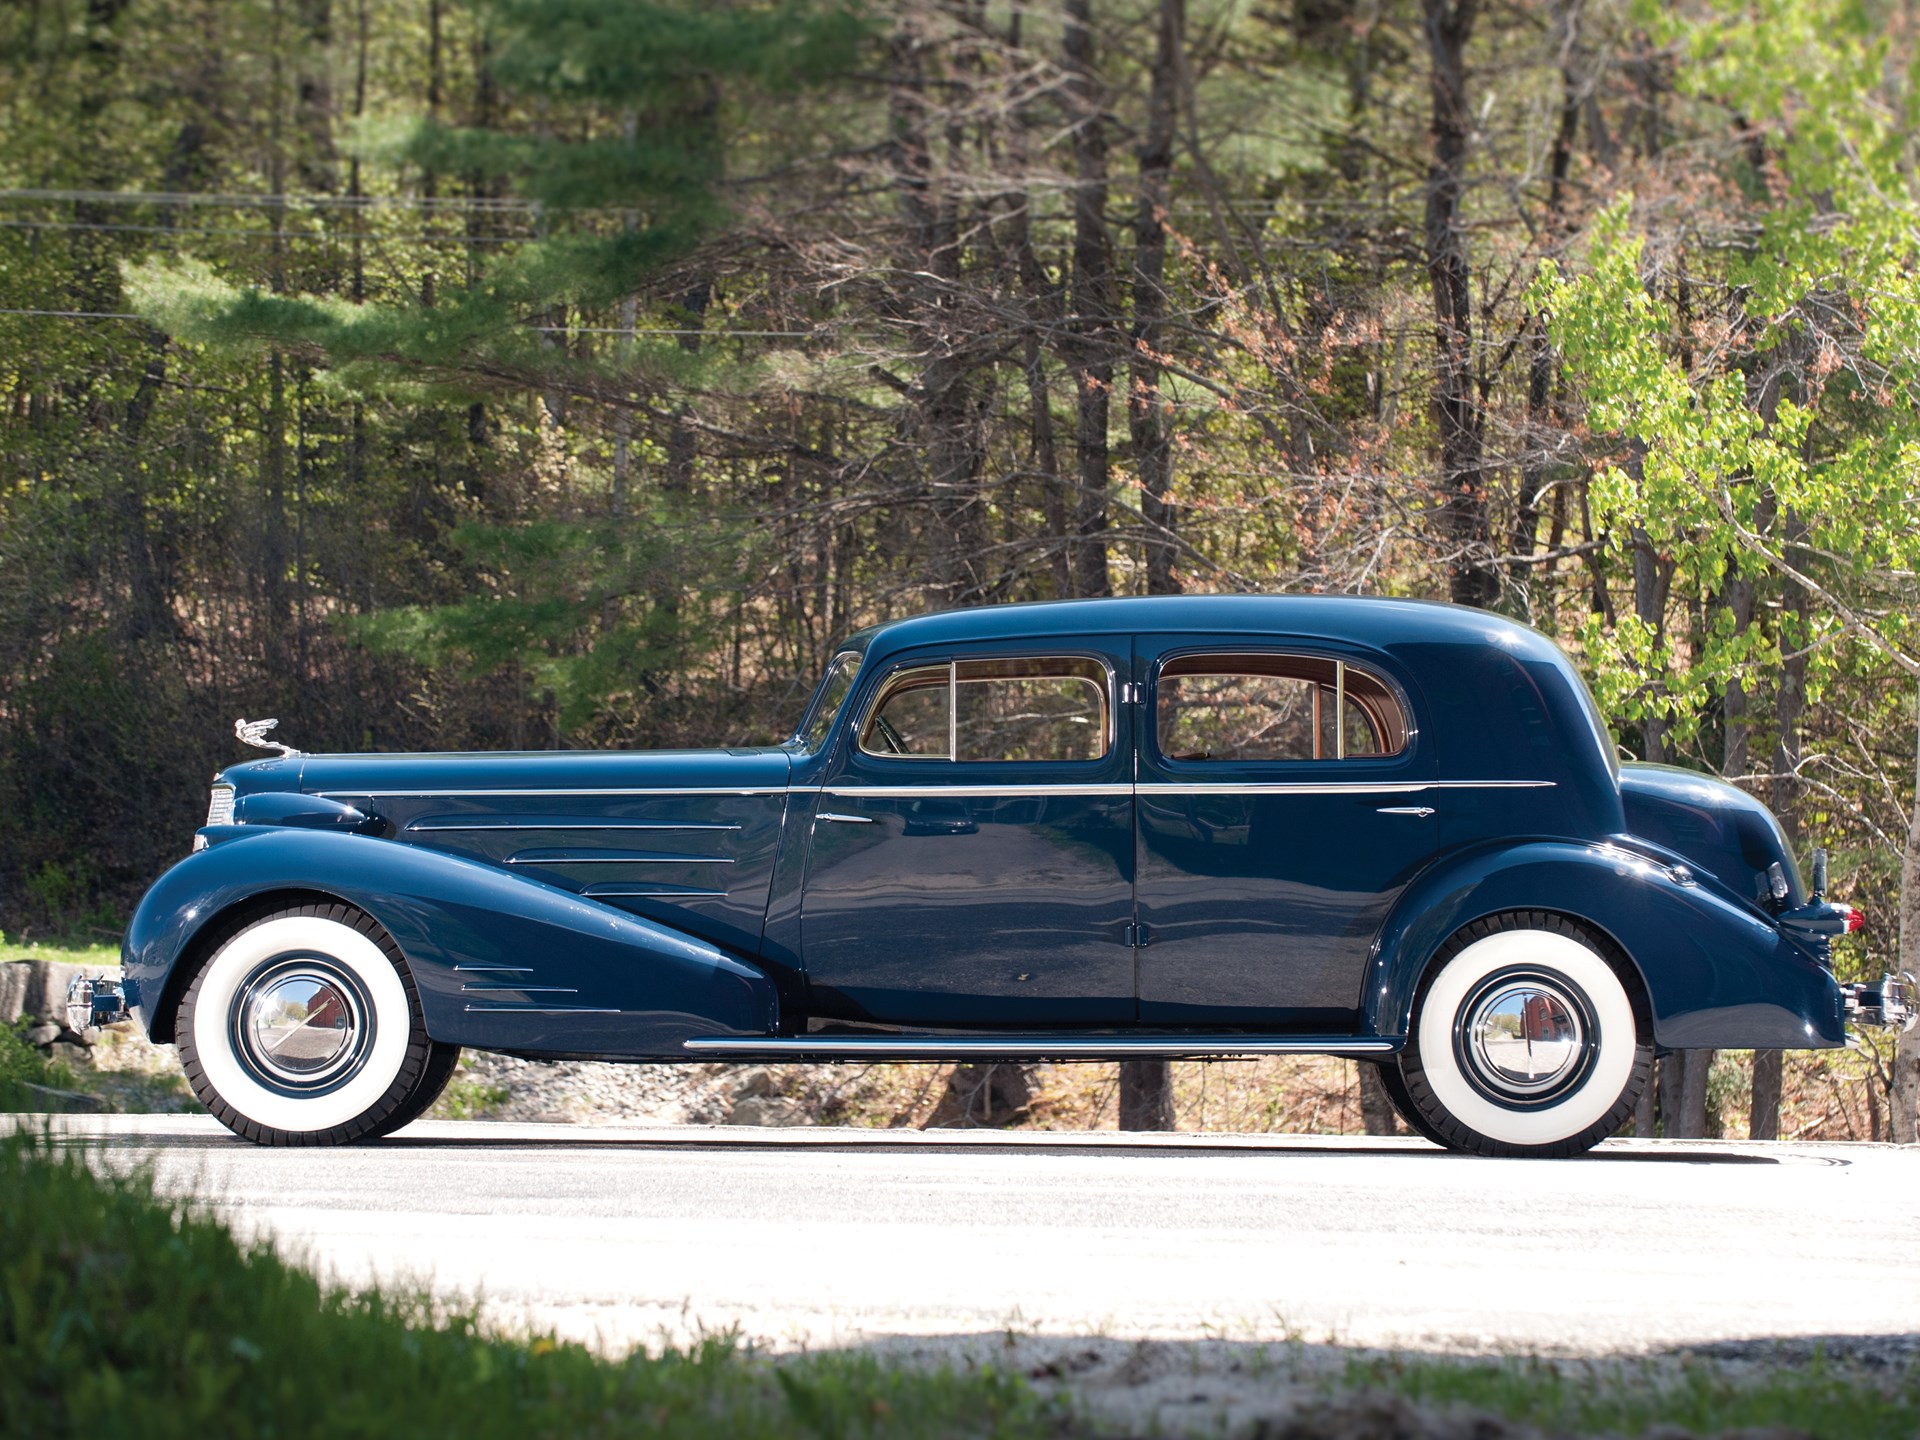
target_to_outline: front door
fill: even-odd
[[[1131,1024],[1136,1006],[1131,935],[1134,851],[1130,745],[1118,722],[1118,697],[1132,660],[1122,641],[1054,650],[989,646],[914,654],[867,681],[814,806],[801,924],[811,1012],[816,1020],[933,1027],[1105,1026]]]
[[[1409,692],[1382,659],[1322,645],[1155,640],[1138,646],[1137,675],[1146,703],[1133,707],[1138,741],[1139,1022],[1154,1027],[1219,1024],[1343,1031],[1353,1026],[1374,937],[1398,893],[1437,850],[1438,814],[1429,761],[1414,730]]]

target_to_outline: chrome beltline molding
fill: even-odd
[[[561,796],[586,797],[831,795],[852,798],[989,798],[1064,795],[1123,796],[1140,794],[1405,794],[1444,789],[1524,789],[1555,788],[1555,781],[1493,779],[1401,782],[1181,782],[945,785],[829,786],[609,789],[541,789],[339,790],[314,793],[324,798],[527,798]],[[549,825],[452,827],[430,828],[507,829],[602,829],[643,828],[637,825],[582,825],[562,827]],[[719,826],[660,826],[664,828],[703,829]]]
[[[721,787],[565,788],[490,788],[380,789],[354,788],[312,792],[324,799],[366,798],[438,798],[442,797],[487,798],[578,796],[685,796],[698,795],[731,796],[785,795],[800,787],[755,787],[725,786]]]
[[[403,828],[410,833],[480,833],[529,831],[650,832],[734,832],[744,828],[738,823],[719,823],[621,820],[593,822],[555,821],[503,821],[495,817],[474,817],[472,823],[451,824],[411,822]]]
[[[761,1054],[897,1056],[935,1058],[961,1058],[983,1056],[1038,1057],[1196,1057],[1307,1053],[1357,1056],[1392,1054],[1401,1047],[1398,1041],[1383,1038],[1339,1036],[1256,1036],[1202,1039],[1161,1035],[1074,1037],[1022,1035],[1001,1037],[952,1036],[944,1037],[837,1036],[693,1037],[682,1042],[685,1051],[698,1054]]]

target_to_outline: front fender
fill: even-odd
[[[1462,925],[1503,912],[1544,909],[1581,921],[1611,938],[1636,966],[1651,1004],[1655,1043],[1662,1048],[1828,1048],[1845,1044],[1841,993],[1831,974],[1796,946],[1767,918],[1699,884],[1683,884],[1674,871],[1619,847],[1571,842],[1535,842],[1507,848],[1476,851],[1441,863],[1408,888],[1383,928],[1361,1007],[1374,1033],[1397,1038],[1408,1034],[1417,986],[1436,952]]]
[[[216,921],[275,894],[333,897],[364,910],[387,930],[406,957],[419,989],[427,1031],[437,1041],[524,1053],[685,1058],[679,1042],[693,1034],[766,1034],[778,1028],[777,994],[768,978],[712,944],[535,880],[445,853],[347,832],[276,828],[228,839],[175,865],[146,893],[122,944],[129,1005],[156,1041],[171,1042],[176,1005]]]

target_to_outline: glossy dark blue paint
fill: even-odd
[[[1428,961],[1461,924],[1509,909],[1553,910],[1609,934],[1641,976],[1661,1046],[1830,1046],[1845,1038],[1823,936],[1786,934],[1781,914],[1807,897],[1777,824],[1749,796],[1696,775],[1614,763],[1609,740],[1566,656],[1538,633],[1481,612],[1414,602],[1224,595],[1010,606],[916,618],[851,637],[863,669],[823,744],[723,751],[298,757],[232,768],[238,824],[202,832],[212,847],[166,874],[142,903],[126,942],[132,1000],[160,1038],[202,945],[247,904],[280,894],[331,896],[362,907],[393,934],[420,979],[429,1031],[439,1040],[518,1052],[681,1059],[689,1036],[836,1033],[1316,1034],[1401,1038]],[[1161,663],[1192,647],[1311,653],[1364,665],[1398,688],[1413,732],[1403,754],[1385,759],[1226,765],[1161,759],[1151,729]],[[849,733],[896,664],[1009,654],[1092,656],[1107,667],[1114,744],[1099,762],[931,763],[861,754]],[[1788,902],[1761,900],[1755,882],[1777,860],[1790,879]]]
[[[1110,722],[1104,759],[1073,762],[964,763],[870,755],[844,740],[817,776],[821,789],[812,818],[801,925],[811,1019],[913,1026],[1111,1026],[1135,1021],[1135,963],[1124,933],[1133,916],[1133,829],[1130,747]],[[854,721],[892,669],[964,658],[1070,657],[1097,661],[1104,668],[1110,717],[1131,663],[1126,644],[1001,642],[924,646],[869,661],[850,707]],[[1044,787],[1073,787],[1066,793],[1030,793]]]
[[[768,1032],[779,1024],[777,989],[767,977],[712,944],[547,884],[453,855],[357,835],[295,829],[230,827],[235,834],[175,866],[149,891],[137,911],[123,946],[130,1005],[156,1039],[171,1039],[174,1006],[209,923],[243,905],[278,896],[345,901],[376,917],[400,945],[419,987],[427,1028],[437,1040],[492,1049],[590,1055],[677,1054],[682,1040],[694,1034]]]
[[[1139,958],[1139,1020],[1153,1026],[1234,1025],[1273,1030],[1351,1031],[1374,938],[1405,885],[1431,862],[1439,832],[1435,816],[1389,812],[1433,808],[1438,802],[1436,744],[1416,729],[1403,752],[1390,757],[1308,761],[1178,761],[1164,758],[1156,733],[1159,666],[1167,660],[1220,649],[1217,635],[1144,636],[1137,644],[1136,673],[1144,697],[1132,720],[1138,755],[1138,907],[1147,942]],[[1238,654],[1287,654],[1345,661],[1389,682],[1407,713],[1420,714],[1414,682],[1393,656],[1320,633],[1298,634],[1236,641],[1230,648]]]

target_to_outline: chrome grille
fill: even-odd
[[[234,788],[226,785],[217,785],[212,788],[210,802],[206,822],[207,826],[221,826],[233,823],[234,801]]]

